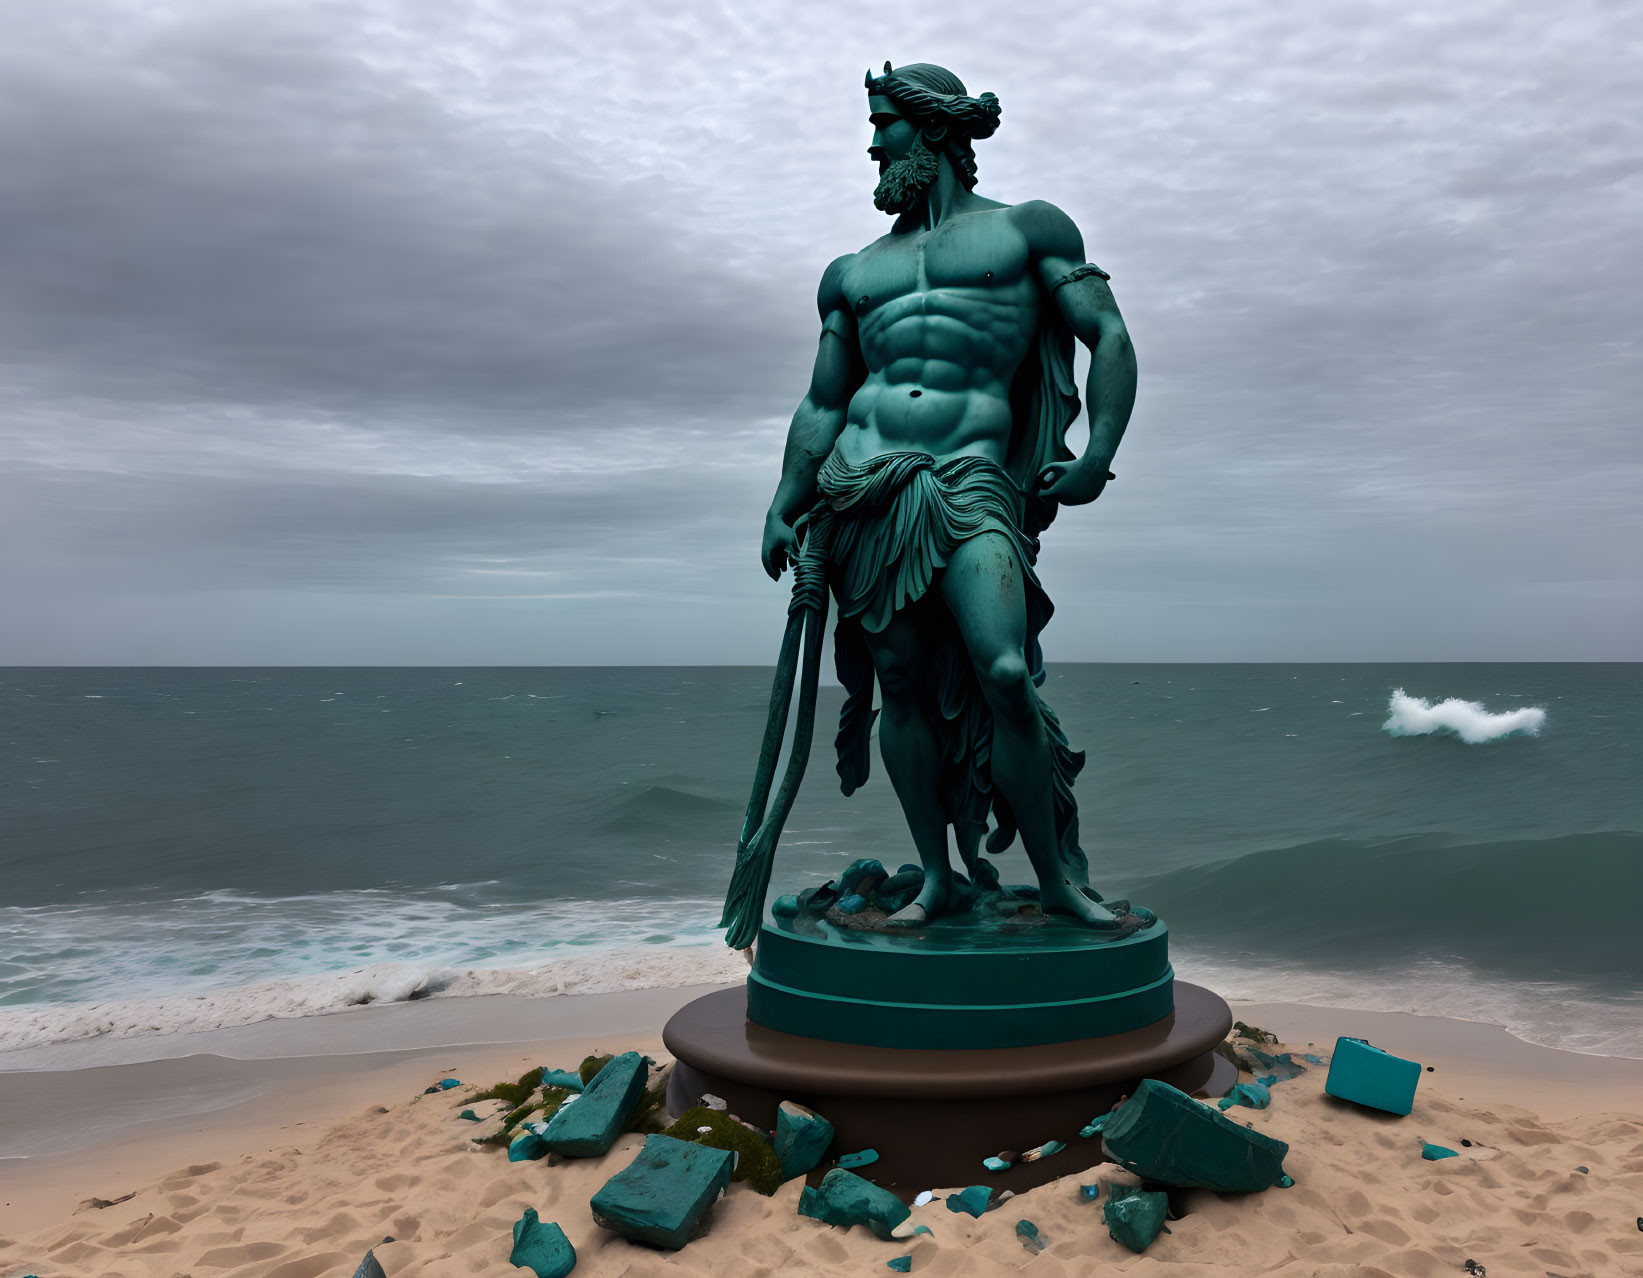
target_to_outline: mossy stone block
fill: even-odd
[[[778,1108],[774,1145],[784,1179],[807,1174],[823,1160],[834,1139],[834,1128],[828,1120],[811,1110],[792,1101],[783,1101]]]
[[[539,1278],[567,1278],[577,1264],[575,1251],[559,1225],[553,1222],[541,1223],[535,1209],[527,1208],[513,1227],[514,1242],[509,1261],[514,1267],[528,1268]]]
[[[606,1153],[632,1117],[643,1094],[648,1072],[644,1058],[638,1052],[629,1052],[613,1058],[596,1074],[575,1103],[561,1105],[555,1112],[542,1137],[548,1150],[572,1156],[597,1156]]]
[[[730,1183],[735,1154],[660,1134],[652,1134],[627,1168],[613,1176],[590,1200],[594,1221],[630,1240],[674,1250],[683,1249],[705,1214]]]
[[[1110,1197],[1103,1209],[1103,1216],[1112,1237],[1133,1252],[1139,1254],[1145,1251],[1163,1230],[1168,1208],[1168,1199],[1166,1193],[1142,1191],[1119,1197]]]
[[[1220,1192],[1259,1192],[1272,1186],[1282,1174],[1282,1163],[1289,1150],[1288,1144],[1247,1128],[1157,1079],[1145,1079],[1130,1098],[1113,1112],[1102,1133],[1105,1151],[1115,1162],[1145,1179],[1172,1185],[1204,1188]]]
[[[1393,1056],[1361,1039],[1342,1037],[1337,1040],[1325,1086],[1326,1093],[1337,1098],[1398,1115],[1408,1115],[1411,1111],[1421,1071],[1420,1063]]]
[[[832,1225],[867,1225],[879,1238],[889,1240],[893,1230],[910,1216],[910,1210],[896,1195],[846,1170],[834,1168],[825,1175],[818,1188],[807,1187],[802,1191],[798,1213]]]

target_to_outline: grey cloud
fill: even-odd
[[[1153,4],[1041,4],[1009,21],[981,2],[948,5],[939,31],[868,6],[439,6],[357,0],[313,8],[123,7],[29,8],[0,57],[0,458],[1,589],[40,604],[0,620],[0,660],[147,658],[177,649],[163,617],[191,617],[190,659],[326,659],[671,660],[768,661],[784,593],[759,577],[752,555],[787,413],[802,392],[814,335],[810,295],[822,263],[884,231],[870,204],[859,74],[884,59],[942,61],[1004,101],[1004,128],[979,151],[984,193],[1060,203],[1113,279],[1141,355],[1142,393],[1111,494],[1049,530],[1042,570],[1060,609],[1046,640],[1052,659],[1639,656],[1639,444],[1643,94],[1630,59],[1643,19],[1618,7],[1473,0],[1423,12],[1372,4],[1202,3],[1162,16]],[[473,631],[470,589],[509,620]]]

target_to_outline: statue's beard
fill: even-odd
[[[874,205],[886,214],[899,215],[910,211],[936,180],[939,172],[938,157],[924,143],[922,136],[917,136],[907,157],[889,164],[881,176],[874,193]]]

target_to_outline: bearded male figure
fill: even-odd
[[[1134,402],[1137,369],[1129,337],[1102,270],[1086,263],[1080,231],[1061,210],[1040,200],[1009,206],[977,194],[973,142],[995,132],[1001,109],[992,93],[971,98],[958,78],[939,66],[886,66],[867,80],[872,157],[881,171],[874,204],[898,220],[889,234],[826,267],[817,296],[822,328],[811,385],[792,421],[779,483],[765,523],[761,559],[773,579],[802,558],[807,531],[826,523],[827,543],[812,556],[839,604],[835,662],[847,695],[838,736],[839,771],[846,795],[868,778],[874,680],[882,691],[881,752],[925,872],[921,891],[889,921],[917,925],[962,905],[949,857],[950,826],[971,886],[997,884],[996,874],[979,856],[989,814],[996,825],[986,850],[1000,852],[1019,834],[1039,881],[1041,908],[1103,929],[1128,930],[1141,920],[1106,907],[1090,887],[1071,784],[1083,763],[1036,690],[1044,679],[1039,636],[1053,609],[1034,572],[1039,536],[1061,505],[1082,505],[1100,497]],[[1088,447],[1074,460],[1064,436],[1080,405],[1071,377],[1074,337],[1090,349]]]

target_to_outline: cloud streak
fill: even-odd
[[[1383,5],[1198,4],[1165,21],[1138,0],[1102,10],[1051,3],[1008,25],[982,4],[955,4],[935,34],[860,6],[576,6],[339,3],[226,9],[201,3],[16,7],[0,62],[0,534],[5,536],[0,662],[164,660],[768,661],[784,601],[754,564],[759,522],[814,343],[813,284],[825,262],[886,229],[871,203],[859,74],[884,59],[942,61],[1003,100],[1004,128],[979,148],[983,192],[1005,200],[1051,198],[1080,222],[1091,259],[1108,269],[1141,353],[1142,393],[1113,488],[1096,507],[1066,512],[1047,536],[1043,573],[1061,611],[1045,640],[1052,659],[1636,658],[1643,622],[1638,564],[1639,222],[1643,220],[1643,98],[1624,53],[1643,21],[1615,7],[1464,2],[1427,15]],[[248,596],[282,599],[306,621],[301,637],[251,642],[242,623]],[[508,608],[476,633],[474,597]]]

